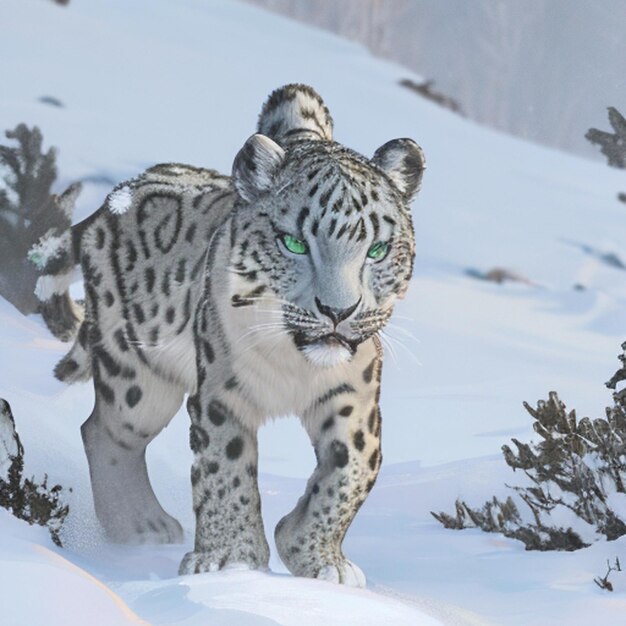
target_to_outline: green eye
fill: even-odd
[[[390,244],[386,242],[378,241],[371,246],[368,251],[367,256],[372,259],[376,261],[382,260],[387,254],[390,248]]]
[[[296,238],[291,235],[287,234],[282,234],[281,239],[286,248],[292,253],[301,255],[307,253],[308,247],[305,241]]]

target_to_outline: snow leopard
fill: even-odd
[[[379,406],[383,353],[378,335],[409,286],[416,251],[410,205],[420,186],[425,162],[421,147],[408,138],[390,140],[368,158],[334,141],[332,116],[320,96],[309,85],[293,84],[275,90],[263,105],[256,131],[236,155],[230,177],[212,170],[174,163],[160,164],[115,187],[97,211],[72,229],[73,249],[84,278],[85,316],[71,351],[57,364],[55,375],[68,383],[93,377],[96,404],[81,430],[89,468],[96,515],[110,540],[123,543],[182,542],[182,526],[162,508],[151,487],[145,461],[146,448],[187,399],[192,456],[191,481],[196,524],[194,548],[181,559],[180,574],[214,571],[235,565],[267,569],[270,553],[264,530],[257,476],[258,461],[257,430],[269,419],[290,414],[299,417],[313,444],[317,464],[301,498],[274,530],[279,557],[294,575],[324,579],[355,586],[365,586],[364,572],[342,554],[345,533],[374,484],[381,465],[381,414]]]

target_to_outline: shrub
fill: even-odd
[[[14,516],[30,523],[48,527],[53,543],[62,546],[59,534],[64,521],[69,511],[69,506],[62,502],[62,488],[59,484],[49,488],[46,475],[42,482],[37,482],[32,478],[23,479],[24,449],[15,428],[15,423],[9,403],[0,398],[0,506],[11,512]]]
[[[535,409],[524,403],[525,408],[534,419],[533,428],[540,438],[538,443],[523,443],[513,438],[514,449],[506,445],[502,447],[505,463],[514,470],[521,470],[530,480],[531,485],[526,487],[510,487],[532,513],[530,522],[524,522],[514,498],[509,497],[504,501],[493,498],[476,510],[461,500],[457,500],[454,516],[443,512],[431,514],[448,529],[479,528],[488,532],[497,532],[522,541],[528,550],[575,550],[588,545],[589,539],[570,527],[564,528],[554,523],[550,517],[558,510],[568,510],[594,530],[597,535],[612,541],[626,533],[625,497],[626,467],[626,389],[616,390],[618,383],[626,380],[626,341],[622,346],[621,367],[606,385],[613,390],[613,406],[606,408],[606,417],[593,420],[587,418],[577,419],[575,411],[568,411],[555,392],[550,392],[548,401],[540,401]]]

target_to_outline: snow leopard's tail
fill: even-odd
[[[54,372],[58,379],[68,383],[88,379],[91,375],[90,358],[86,348],[86,327],[84,323],[84,309],[82,305],[74,301],[69,293],[69,286],[81,275],[77,266],[80,254],[80,239],[91,218],[71,227],[75,201],[81,190],[81,183],[72,184],[63,194],[56,198],[56,206],[64,215],[57,226],[49,230],[30,250],[28,256],[31,261],[41,272],[35,287],[35,294],[41,303],[40,311],[50,331],[62,341],[68,341],[75,337],[75,342],[70,351],[56,366]]]
[[[79,329],[78,334],[71,349],[57,364],[54,369],[54,374],[56,378],[63,382],[70,384],[75,382],[88,380],[92,376],[91,361],[87,345],[87,326],[85,322],[82,322]]]
[[[258,132],[272,139],[280,145],[284,145],[291,140],[310,139],[326,141],[332,141],[333,131],[333,121],[328,109],[317,92],[309,86],[300,84],[290,84],[274,90],[263,106],[258,122]]]

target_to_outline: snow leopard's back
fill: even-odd
[[[209,242],[215,231],[229,215],[233,207],[234,195],[229,178],[214,171],[180,164],[160,164],[149,169],[136,178],[118,186],[107,197],[103,205],[91,218],[80,239],[80,261],[84,275],[88,309],[75,346],[55,369],[57,377],[68,382],[90,376],[89,352],[96,353],[104,367],[117,368],[117,363],[128,362],[128,352],[165,378],[181,383],[188,390],[195,388],[195,351],[192,330],[193,313],[202,290],[202,278]],[[131,377],[132,371],[119,373]]]

